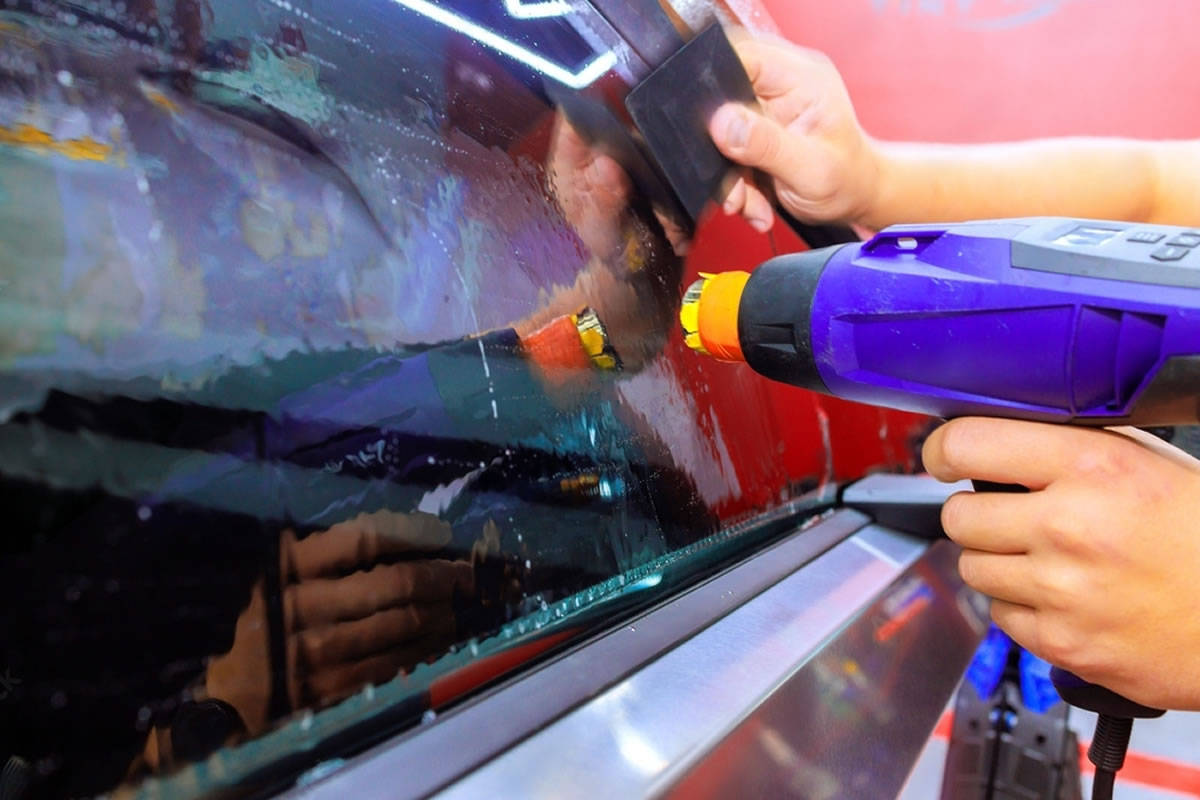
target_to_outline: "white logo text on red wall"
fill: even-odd
[[[947,19],[958,27],[975,30],[1008,29],[1031,24],[1047,18],[1065,6],[1070,0],[869,0],[876,14],[937,17]]]

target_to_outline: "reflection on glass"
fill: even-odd
[[[647,194],[605,140],[548,100],[547,63],[597,92],[575,108],[602,107],[622,84],[603,75],[616,52],[594,46],[562,3],[458,2],[159,0],[7,1],[0,10],[0,499],[6,515],[0,578],[8,611],[0,644],[0,756],[29,782],[31,796],[81,796],[158,781],[164,796],[186,796],[231,786],[250,788],[307,765],[284,760],[348,730],[364,742],[407,725],[678,581],[679,563],[722,557],[722,506],[741,491],[715,416],[704,417],[668,357],[688,238],[669,210]],[[187,772],[215,751],[220,769]]]

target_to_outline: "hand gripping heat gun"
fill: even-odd
[[[973,414],[1090,426],[1173,426],[1200,422],[1200,230],[1065,218],[1035,218],[940,225],[891,226],[868,241],[779,256],[753,271],[705,275],[687,290],[680,318],[691,348],[725,361],[743,361],[768,378],[858,402],[950,418]],[[1109,796],[1113,776],[1122,764],[1133,718],[1161,715],[1056,668],[1053,679],[1065,701],[1101,714],[1089,756],[1097,768],[1093,797]]]

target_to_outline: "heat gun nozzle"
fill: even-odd
[[[745,361],[738,333],[738,317],[742,294],[750,276],[748,272],[734,271],[717,274],[701,274],[700,279],[691,285],[685,294],[680,313],[680,319],[687,345],[694,350],[724,361],[739,362]]]

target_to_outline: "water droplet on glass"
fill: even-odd
[[[149,520],[152,515],[151,509],[147,506],[139,506],[137,513],[138,519],[144,522]]]
[[[525,567],[528,571],[532,567],[531,560],[527,559],[525,562]]]
[[[477,640],[471,640],[469,645],[469,649],[472,656],[477,656],[479,652],[479,646]]]
[[[430,724],[436,720],[437,714],[433,709],[429,709],[424,712],[421,719],[421,724]]]
[[[303,714],[300,720],[299,726],[301,730],[308,731],[313,727],[314,715],[311,710],[306,710]]]
[[[71,87],[74,81],[74,77],[72,73],[66,70],[60,70],[56,76],[57,80],[63,87]]]

